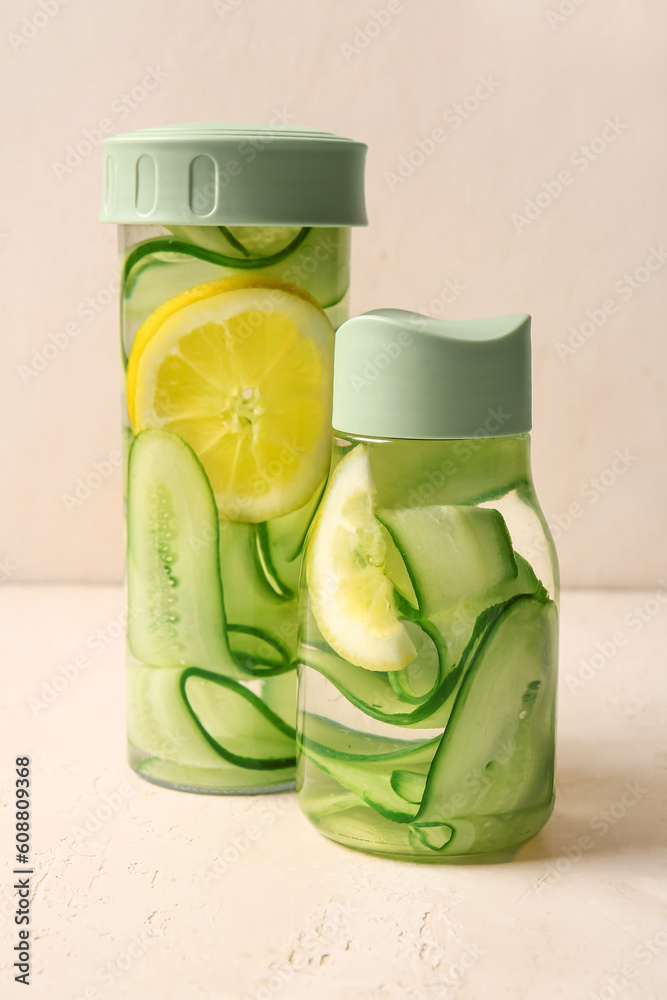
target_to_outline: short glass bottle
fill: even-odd
[[[554,782],[558,578],[554,547],[536,497],[530,467],[530,320],[524,316],[453,324],[388,309],[349,320],[338,333],[334,381],[334,453],[328,484],[309,538],[302,581],[302,623],[299,649],[298,798],[305,815],[324,835],[343,844],[374,853],[422,861],[503,860],[542,828],[554,808]],[[383,376],[369,380],[368,360]]]

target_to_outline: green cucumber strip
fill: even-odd
[[[384,744],[397,744],[402,742],[406,748],[370,754],[359,752],[370,740],[375,747],[381,738],[349,729],[347,737],[342,735],[344,728],[307,715],[303,722],[304,733],[299,740],[300,751],[321,770],[332,777],[340,786],[353,792],[365,803],[389,820],[400,823],[409,822],[416,816],[419,806],[402,799],[393,789],[387,769],[387,761],[415,768],[421,766],[426,774],[441,737],[420,743],[384,739]],[[353,749],[342,751],[310,738],[305,733],[315,729],[321,738],[327,739],[327,728],[334,730],[330,734],[335,741]]]
[[[192,449],[180,437],[158,429],[148,429],[138,434],[131,447],[128,466],[127,542],[128,610],[128,643],[135,658],[154,667],[171,668],[194,665],[233,676],[240,676],[228,647],[218,551],[218,515],[212,491],[204,470]]]
[[[128,740],[130,745],[158,760],[178,760],[179,766],[188,768],[215,768],[220,766],[220,758],[198,730],[184,704],[180,692],[181,669],[160,669],[130,662],[127,669],[127,714]]]
[[[263,523],[252,525],[254,533],[253,548],[258,571],[276,595],[285,600],[292,600],[296,595],[299,583],[300,565],[299,557],[302,551],[304,542],[324,489],[324,482],[304,505],[298,510]]]
[[[411,824],[410,829],[410,840],[414,843],[413,836],[417,843],[413,845],[417,847],[424,846],[433,851],[442,851],[446,846],[450,844],[454,835],[454,830],[449,826],[445,824],[429,823]]]
[[[415,823],[446,823],[457,829],[457,816],[505,814],[526,808],[547,805],[552,800],[555,710],[556,608],[553,602],[543,597],[523,595],[512,600],[486,631],[457,695],[450,719],[430,770],[421,808]],[[456,853],[455,836],[452,840],[452,851]]]
[[[188,255],[229,269],[246,270],[254,270],[269,267],[286,259],[301,245],[308,235],[311,227],[303,227],[294,239],[283,248],[275,253],[262,257],[248,258],[228,255],[182,240],[171,237],[162,237],[146,241],[137,245],[128,255],[125,262],[122,279],[124,297],[130,295],[133,287],[131,277],[133,269],[146,255],[160,253],[176,253]]]
[[[237,624],[228,624],[227,628],[231,652],[235,662],[240,669],[255,677],[264,677],[275,676],[296,669],[295,665],[291,660],[290,650],[280,639],[265,630],[253,626]],[[280,658],[272,657],[272,653],[277,653]],[[248,648],[243,648],[244,641]]]
[[[235,627],[234,631],[250,635],[259,622],[263,634],[271,634],[277,643],[283,644],[277,636],[296,634],[297,622],[297,600],[288,601],[271,587],[257,557],[256,525],[241,522],[219,521],[219,547],[220,569],[225,596],[225,604],[228,622]],[[233,648],[263,656],[261,649],[244,642],[240,648],[236,637],[232,642]]]
[[[387,676],[395,695],[402,701],[412,704],[421,704],[433,694],[442,676],[441,664],[445,660],[440,654],[438,646],[424,628],[414,621],[405,621],[404,625],[417,651],[417,657],[401,671],[388,672]]]
[[[248,258],[251,256],[250,252],[234,235],[227,227],[222,225],[217,227],[221,234],[226,238],[230,245],[239,251],[244,257]]]
[[[295,729],[269,708],[261,699],[246,687],[232,679],[192,666],[182,672],[179,683],[180,691],[185,705],[199,731],[216,753],[234,765],[253,770],[277,770],[295,766],[295,755],[277,756],[292,748],[296,736]],[[263,743],[273,752],[262,758],[247,754],[247,750],[255,748]],[[189,680],[205,682],[197,686],[189,693],[187,684]],[[212,685],[219,689],[216,699]],[[242,748],[246,753],[235,752]]]
[[[254,538],[254,553],[258,570],[264,577],[267,583],[277,596],[285,600],[292,600],[295,596],[295,591],[281,580],[273,561],[266,522],[251,525]]]
[[[513,597],[508,601],[488,608],[479,614],[468,642],[457,665],[445,672],[441,661],[441,679],[432,694],[424,701],[409,711],[405,711],[405,702],[397,697],[386,673],[368,671],[351,664],[327,648],[308,644],[302,647],[301,662],[322,674],[353,704],[374,719],[391,724],[405,727],[416,726],[423,728],[443,728],[447,723],[451,710],[450,699],[457,689],[488,629],[518,597]],[[422,627],[427,628],[426,623],[422,622]]]
[[[383,736],[352,729],[324,717],[310,713],[303,712],[300,717],[299,732],[299,741],[321,756],[351,762],[374,762],[397,761],[409,757],[414,761],[414,754],[430,762],[440,739],[440,735],[428,740],[407,740],[400,738]]]
[[[273,519],[266,524],[270,549],[275,563],[285,569],[285,564],[294,562],[301,555],[308,532],[324,491],[326,481],[324,480],[304,506],[297,510],[277,518]]]
[[[410,770],[397,769],[391,773],[390,782],[392,787],[397,794],[408,802],[415,804],[421,804],[424,791],[426,786],[427,774]]]
[[[427,618],[471,599],[485,600],[488,595],[515,580],[518,572],[510,537],[502,515],[495,509],[449,505],[399,509],[383,509],[375,515],[389,533],[402,556],[416,595],[421,616]]]
[[[378,492],[387,508],[414,508],[426,505],[476,504],[499,498],[519,486],[528,484],[529,476],[526,435],[502,437],[481,436],[473,439],[417,442],[413,440],[396,440],[384,442],[381,449],[370,449],[371,472]]]
[[[392,584],[399,598],[406,602],[411,609],[418,610],[418,601],[412,581],[402,554],[395,543],[392,535],[380,518],[378,518],[383,539],[386,547],[386,551],[383,569],[386,575]]]

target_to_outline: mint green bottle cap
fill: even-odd
[[[298,127],[206,122],[157,127],[106,138],[102,143],[104,166],[104,191],[101,221],[133,224],[341,226],[367,225],[363,185],[367,145],[329,133]]]
[[[333,428],[339,432],[374,438],[441,439],[507,436],[527,432],[531,427],[531,377],[530,318],[527,314],[468,321],[444,321],[397,309],[378,309],[350,319],[337,330],[334,367]]]

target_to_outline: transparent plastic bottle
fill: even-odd
[[[122,356],[125,373],[124,436],[127,456],[128,732],[130,763],[142,775],[155,783],[213,794],[274,791],[293,785],[295,760],[297,596],[300,553],[329,468],[333,331],[346,318],[349,281],[350,225],[363,224],[363,145],[314,131],[202,124],[145,130],[105,141],[105,220],[120,223]]]
[[[323,834],[345,845],[378,854],[434,862],[505,859],[544,825],[553,810],[557,660],[557,565],[553,545],[533,488],[530,464],[530,320],[524,316],[460,323],[436,321],[392,309],[359,316],[343,325],[337,339],[334,384],[334,453],[328,484],[309,537],[302,580],[302,622],[299,647],[298,790],[302,811]]]

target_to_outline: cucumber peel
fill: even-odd
[[[131,447],[128,465],[127,558],[128,592],[128,640],[131,651],[138,660],[155,667],[174,668],[194,665],[233,676],[240,674],[228,646],[218,550],[218,514],[210,484],[195,452],[179,437],[161,429],[148,429],[138,434]]]
[[[480,817],[478,836],[488,815],[506,815],[540,804],[548,809],[553,797],[553,771],[555,672],[553,668],[556,652],[553,640],[556,611],[554,603],[541,594],[537,596],[522,595],[513,599],[488,630],[461,685],[447,726],[430,769],[420,809],[414,825],[446,823],[456,831],[459,816],[465,818],[464,826],[476,817]],[[452,852],[456,853],[462,848],[452,837]]]
[[[189,667],[181,673],[179,681],[180,692],[187,710],[202,736],[219,756],[236,766],[253,770],[280,770],[294,767],[296,762],[294,753],[278,756],[280,752],[286,753],[292,748],[296,736],[295,729],[269,708],[263,700],[243,685],[229,678],[195,667]],[[255,747],[263,743],[274,750],[272,754],[262,757],[238,753],[231,749],[230,743],[243,747]],[[193,679],[206,683],[199,685],[199,704],[193,704],[193,693],[188,690],[188,681]],[[212,695],[210,685],[216,685],[228,696],[216,702]],[[217,725],[224,727],[224,734],[215,735],[212,728]],[[209,718],[202,719],[203,712],[208,712]],[[221,743],[221,739],[225,740],[226,746]]]

